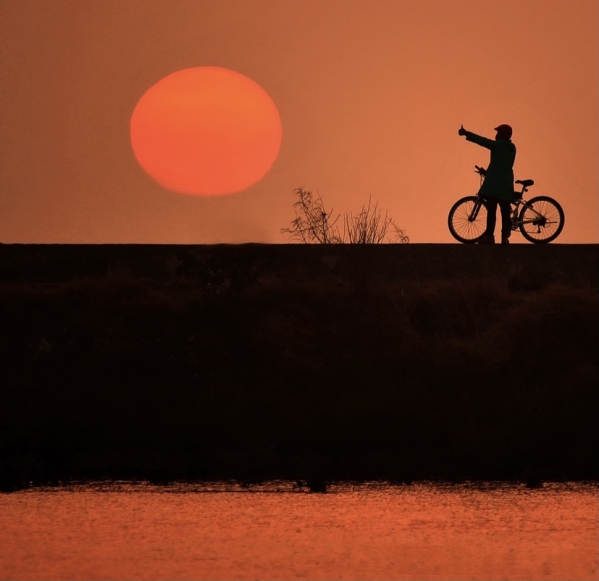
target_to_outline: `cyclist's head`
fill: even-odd
[[[497,133],[496,138],[498,138],[506,140],[510,140],[512,136],[512,127],[506,124],[501,124],[494,129],[498,132]]]

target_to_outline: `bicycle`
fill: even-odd
[[[565,216],[564,211],[558,202],[549,196],[539,196],[526,200],[522,197],[535,182],[531,179],[515,181],[523,187],[520,192],[514,191],[514,199],[511,210],[511,229],[514,231],[519,229],[524,238],[533,243],[548,243],[556,239],[564,228]],[[487,209],[485,199],[477,195],[461,198],[451,208],[448,218],[448,225],[450,232],[455,239],[464,244],[476,243],[484,233],[486,229]],[[475,173],[479,173],[482,184],[486,174],[486,169],[475,165]]]

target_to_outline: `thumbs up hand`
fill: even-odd
[[[462,136],[466,134],[467,132],[464,128],[462,124],[460,128],[458,131],[458,135]]]

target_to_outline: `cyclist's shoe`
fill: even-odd
[[[502,236],[501,244],[504,245],[508,244],[510,243],[509,238],[503,237]]]
[[[495,240],[493,236],[489,235],[484,235],[478,240],[477,244],[495,244]]]

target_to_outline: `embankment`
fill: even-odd
[[[521,245],[486,247],[451,245],[321,246],[277,245],[168,246],[0,245],[0,483],[7,489],[28,483],[102,478],[177,479],[239,479],[247,482],[275,478],[330,480],[453,480],[472,479],[573,480],[598,479],[599,355],[598,245]]]

